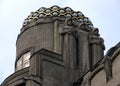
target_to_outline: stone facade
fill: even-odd
[[[85,74],[86,75],[82,77],[76,82],[76,86],[120,86],[120,80],[119,82],[120,78],[120,65],[119,67],[120,63],[120,43],[119,43],[113,47],[109,50],[104,58],[99,62],[95,65],[95,68],[94,65],[92,70],[92,68]]]
[[[99,34],[99,30],[92,25],[91,21],[80,12],[78,11],[74,11],[70,8],[69,7],[61,8],[57,6],[51,6],[53,7],[47,8],[43,7],[34,12],[31,13],[25,20],[23,26],[19,35],[18,36],[16,44],[16,54],[15,69],[15,73],[14,73],[4,80],[4,82],[0,85],[3,86],[100,86],[102,85],[106,86],[110,86],[112,82],[116,82],[117,86],[119,84],[117,80],[118,80],[119,66],[115,66],[120,64],[119,63],[119,54],[116,54],[117,50],[114,52],[109,51],[107,55],[104,58],[104,42],[102,38],[101,38]]]

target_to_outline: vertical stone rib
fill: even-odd
[[[83,66],[83,72],[86,72],[89,68],[89,49],[88,38],[88,34],[83,34],[82,39],[81,39],[83,43],[82,48],[82,57],[83,59],[82,58]]]
[[[96,64],[96,62],[98,62],[102,57],[103,59],[104,52],[103,54],[104,47],[103,49],[104,45],[103,47],[103,41],[101,45],[101,41],[100,37],[92,36],[91,35],[91,39],[90,42],[91,46],[92,50],[91,48],[92,52],[91,51],[92,55],[91,55],[93,60],[92,61],[92,66]]]
[[[97,61],[98,55],[98,51],[97,44],[95,43],[93,44],[92,45],[92,56],[93,60],[93,64],[94,66]]]
[[[57,19],[54,23],[54,38],[53,36],[54,40],[54,52],[61,54],[61,46],[62,48],[61,43],[61,36],[59,32],[59,26],[58,28],[59,22]]]

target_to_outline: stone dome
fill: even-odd
[[[74,19],[81,23],[84,23],[90,26],[93,26],[92,22],[88,19],[90,18],[84,16],[82,12],[78,11],[75,11],[70,8],[71,7],[66,7],[62,8],[56,5],[53,6],[49,8],[42,7],[40,8],[36,11],[35,12],[31,12],[29,16],[24,20],[23,26],[25,26],[34,20],[41,19],[39,18],[52,17],[63,17],[67,18]]]

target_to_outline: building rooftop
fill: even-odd
[[[93,26],[92,22],[88,19],[90,18],[84,16],[82,12],[78,11],[75,11],[70,8],[71,7],[66,7],[62,8],[56,5],[53,6],[49,8],[42,7],[37,10],[38,11],[32,12],[31,12],[29,16],[24,20],[23,26],[25,26],[34,20],[35,20],[46,17],[63,17],[72,19],[76,20],[81,23],[84,23],[88,25]]]

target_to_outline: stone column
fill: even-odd
[[[89,69],[89,44],[88,37],[88,33],[82,30],[78,30],[79,36],[79,46],[78,50],[79,56],[78,55],[79,59],[78,57],[79,61],[79,67],[81,72],[84,73]]]
[[[53,38],[54,38],[54,44],[53,45],[54,45],[54,52],[59,53],[59,54],[62,54],[62,44],[61,44],[62,42],[61,42],[62,37],[60,36],[59,29],[62,27],[59,23],[61,22],[59,20],[56,20],[54,21],[54,37]],[[60,25],[60,26],[59,25]],[[61,26],[61,27],[60,26]]]
[[[91,54],[92,62],[91,61],[92,65],[92,66],[96,64],[102,57],[103,59],[104,54],[103,56],[104,52],[103,54],[104,48],[103,40],[99,37],[97,36],[91,36],[90,39],[91,50]]]
[[[61,39],[62,49],[62,53],[65,67],[66,73],[66,77],[64,78],[68,79],[67,82],[68,80],[68,85],[66,86],[70,86],[72,83],[73,82],[75,81],[76,75],[75,77],[76,73],[76,68],[78,64],[77,57],[77,40],[78,38],[76,36],[77,32],[75,31],[77,31],[75,27],[73,26],[67,25],[66,23],[62,25],[64,26],[60,28],[59,27],[59,31],[61,35]]]

